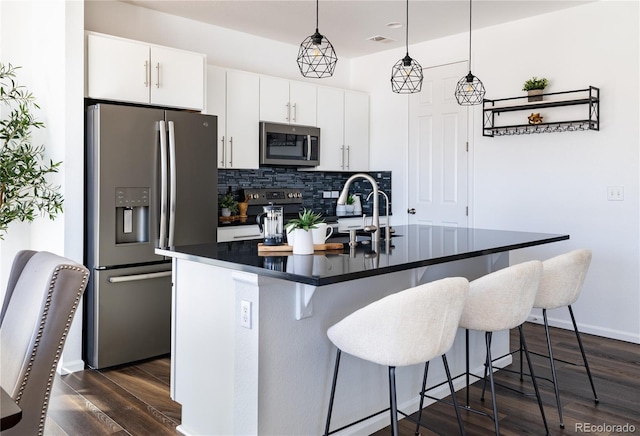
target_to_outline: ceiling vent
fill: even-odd
[[[379,35],[375,35],[377,36],[374,36],[367,38],[367,40],[375,42],[385,43],[388,42],[393,42],[396,40],[383,36]]]

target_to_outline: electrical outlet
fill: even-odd
[[[323,197],[321,198],[331,198],[331,191],[323,191]]]
[[[607,200],[610,201],[624,201],[624,187],[620,186],[610,186],[608,187],[607,188]]]
[[[251,301],[241,300],[240,309],[240,326],[251,330]]]
[[[339,198],[339,193],[340,195],[339,191],[331,191],[331,198]]]

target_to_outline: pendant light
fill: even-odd
[[[471,4],[471,0],[469,2],[469,71],[468,75],[461,78],[456,87],[455,96],[459,105],[467,106],[480,104],[482,103],[486,92],[483,84],[480,79],[473,75],[471,71],[471,23],[472,17]]]
[[[391,76],[392,91],[396,93],[408,94],[409,93],[416,93],[421,91],[423,78],[422,67],[416,60],[411,58],[408,53],[408,20],[409,16],[408,11],[408,0],[406,2],[406,53],[405,57],[399,60],[392,68],[392,78]]]
[[[298,55],[297,62],[301,73],[304,77],[319,78],[331,77],[334,72],[338,58],[332,45],[328,39],[319,33],[318,28],[318,0],[316,0],[316,29],[314,34],[306,38],[301,44]]]

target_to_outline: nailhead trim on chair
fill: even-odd
[[[74,315],[85,287],[84,284],[88,277],[88,272],[85,271],[82,283],[77,293],[76,298],[68,317],[66,325],[56,351],[56,355],[51,368],[44,397],[38,432],[39,436],[43,435],[47,409],[54,377],[58,362]],[[42,335],[48,314],[58,274],[61,269],[68,269],[76,271],[82,271],[82,269],[74,265],[59,265],[53,273],[52,278],[49,285],[49,289],[45,306],[42,316],[38,331],[27,369],[15,401],[19,404],[25,387],[27,383]]]

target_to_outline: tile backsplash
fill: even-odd
[[[261,189],[276,188],[286,188],[301,189],[303,196],[303,207],[319,212],[326,216],[336,216],[336,198],[323,198],[323,191],[341,191],[347,179],[354,173],[350,172],[335,172],[299,171],[295,168],[277,167],[271,167],[254,170],[218,169],[218,193],[220,197],[230,188],[239,201],[239,191],[245,188]],[[369,216],[372,212],[372,201],[365,202],[367,196],[372,190],[371,184],[363,178],[353,182],[350,188],[351,194],[361,194],[363,212]],[[376,171],[367,173],[377,181],[380,190],[384,191],[389,197],[389,206],[391,211],[391,171]],[[385,213],[385,199],[380,195],[379,207],[381,216]]]

